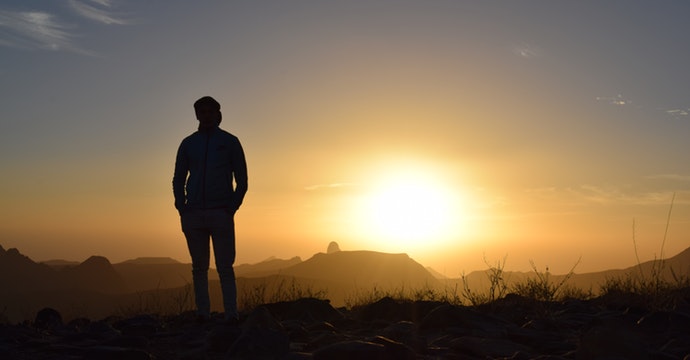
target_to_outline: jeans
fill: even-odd
[[[211,308],[209,294],[208,275],[210,256],[209,240],[212,240],[216,267],[220,280],[226,319],[238,318],[237,303],[237,293],[235,277],[233,266],[236,254],[235,245],[234,212],[228,209],[187,209],[181,213],[182,230],[185,236],[192,261],[193,284],[197,311],[200,316],[209,317]]]

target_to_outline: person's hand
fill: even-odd
[[[180,216],[181,216],[186,209],[186,204],[182,203],[175,202],[175,208],[176,208]]]

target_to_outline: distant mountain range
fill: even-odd
[[[31,318],[36,311],[47,306],[58,308],[68,316],[105,317],[113,312],[160,307],[167,302],[181,302],[180,297],[190,298],[191,265],[168,258],[140,258],[112,264],[103,256],[93,256],[81,263],[59,260],[37,263],[15,249],[6,250],[0,245],[0,321],[3,316],[15,321]],[[358,297],[371,295],[372,291],[411,291],[416,289],[461,290],[463,279],[448,279],[414,261],[406,254],[393,254],[370,251],[333,251],[329,246],[329,253],[318,253],[306,260],[296,257],[287,260],[271,258],[256,264],[241,264],[234,267],[238,281],[238,298],[255,296],[259,289],[282,287],[280,291],[293,291],[297,288],[323,290],[334,305],[339,306]],[[650,274],[663,263],[661,277],[671,280],[673,275],[690,276],[690,247],[676,256],[659,261],[650,261],[625,269],[572,275],[567,284],[574,287],[596,290],[608,279],[640,274]],[[463,278],[473,291],[482,291],[489,286],[489,271],[485,270],[469,273]],[[505,271],[502,276],[508,284],[524,281],[535,273],[513,272]],[[214,296],[219,297],[217,272],[210,270],[209,275]],[[552,281],[559,282],[566,275],[549,275]],[[214,299],[215,304],[221,304],[220,299]]]

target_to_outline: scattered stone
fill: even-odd
[[[287,301],[264,305],[276,318],[282,321],[291,319],[300,320],[305,322],[326,321],[335,321],[343,318],[343,316],[337,309],[333,308],[328,300],[324,300],[313,298],[302,298],[294,301]]]
[[[387,359],[386,354],[386,348],[384,345],[361,340],[353,340],[349,341],[345,341],[325,346],[313,352],[313,360],[348,360],[352,359],[365,360],[374,360]]]
[[[150,360],[154,358],[151,355],[145,351],[137,349],[103,346],[97,346],[86,349],[83,354],[83,359],[92,360],[119,360],[123,359],[134,360]]]
[[[529,347],[504,339],[484,338],[469,336],[464,336],[455,339],[450,342],[450,347],[455,350],[461,353],[466,353],[475,356],[493,358],[511,358],[517,354],[524,353],[529,353],[532,351]]]
[[[288,335],[283,332],[271,329],[251,327],[243,330],[238,339],[232,344],[227,353],[229,359],[279,359],[288,354],[290,347]]]
[[[242,332],[240,328],[232,326],[216,326],[209,331],[206,337],[206,349],[213,352],[222,353],[226,352],[235,341],[241,336]]]
[[[56,310],[52,308],[44,308],[38,312],[35,318],[34,325],[37,328],[43,330],[54,331],[62,327],[63,323],[62,317],[60,313]]]
[[[221,314],[213,314],[208,321],[200,322],[190,312],[168,317],[146,314],[126,318],[112,317],[94,321],[81,317],[64,324],[61,313],[51,308],[40,310],[33,323],[0,324],[0,358],[5,359],[170,359],[193,360],[248,359],[319,360],[418,359],[510,359],[514,360],[613,359],[690,359],[690,307],[683,303],[672,309],[645,308],[634,296],[626,307],[624,297],[615,297],[611,307],[602,299],[541,302],[514,295],[510,295],[487,306],[469,307],[429,301],[400,301],[388,298],[350,310],[333,308],[328,301],[309,298],[263,305],[241,316],[238,324],[223,321]]]

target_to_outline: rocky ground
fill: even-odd
[[[629,297],[553,302],[539,302],[512,294],[503,299],[478,307],[457,306],[433,301],[398,301],[388,298],[350,310],[333,308],[327,301],[307,298],[298,300],[264,305],[242,316],[239,324],[228,324],[217,318],[202,322],[189,313],[168,317],[141,315],[126,318],[112,317],[100,320],[76,319],[64,324],[58,311],[44,308],[30,324],[0,325],[0,358],[7,359],[313,359],[573,359],[690,359],[690,297],[683,298],[672,311],[651,309]]]

